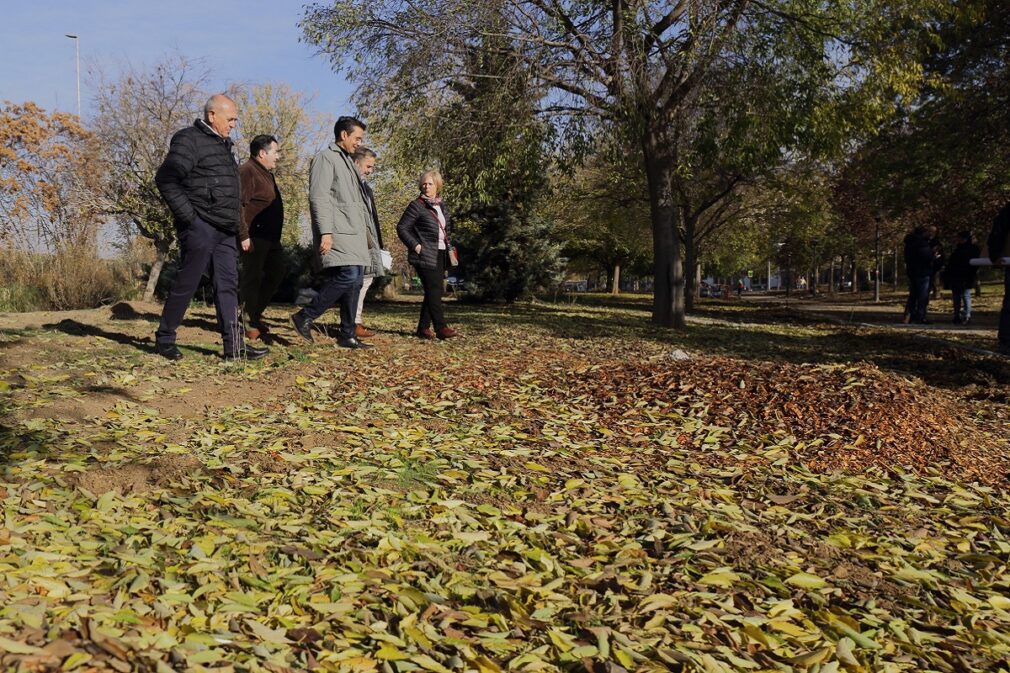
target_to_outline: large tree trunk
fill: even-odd
[[[662,140],[658,131],[648,130],[644,144],[644,155],[648,184],[654,247],[654,287],[653,322],[666,327],[683,328],[685,324],[684,278],[679,235],[676,228],[676,210],[673,205],[671,184],[673,161],[661,147]]]
[[[619,263],[614,265],[611,275],[611,285],[610,290],[611,294],[616,295],[620,294],[620,283],[621,267]]]
[[[156,244],[156,258],[149,273],[142,301],[149,302],[153,300],[159,277],[170,250],[170,246],[164,246]]]

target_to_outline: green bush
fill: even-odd
[[[561,246],[552,240],[550,225],[543,220],[531,217],[505,202],[479,208],[465,216],[475,227],[456,236],[461,247],[461,268],[457,274],[466,279],[468,295],[483,301],[504,301],[509,303],[532,296],[536,292],[555,287],[561,280],[565,263],[561,253]]]

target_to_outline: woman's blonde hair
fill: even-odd
[[[426,178],[431,177],[434,183],[436,190],[436,194],[440,194],[444,184],[443,178],[439,170],[435,169],[430,169],[422,172],[418,179],[418,189],[421,190],[421,187]]]

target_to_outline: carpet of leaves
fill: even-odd
[[[405,673],[668,670],[701,671],[1006,671],[1010,648],[1010,558],[1005,419],[982,421],[957,396],[864,364],[800,364],[693,354],[689,361],[667,357],[673,346],[661,336],[593,334],[571,337],[555,325],[580,316],[531,308],[474,313],[461,340],[422,344],[407,336],[412,312],[385,312],[371,319],[383,331],[371,352],[277,344],[266,362],[227,366],[197,352],[172,365],[107,337],[114,332],[139,340],[152,326],[140,319],[94,330],[52,328],[0,337],[0,507],[0,671],[317,671]],[[614,312],[602,309],[581,316],[591,321],[614,319]]]

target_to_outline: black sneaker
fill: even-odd
[[[156,345],[156,353],[162,357],[170,360],[177,361],[183,358],[182,354],[175,344],[162,345]]]
[[[344,348],[357,349],[370,349],[375,347],[374,345],[366,344],[354,337],[348,337],[346,338],[341,338],[337,340],[337,345]]]
[[[315,342],[312,333],[312,320],[305,317],[303,313],[300,311],[291,316],[291,320],[297,333],[303,338],[309,342]]]
[[[269,352],[269,347],[257,347],[246,343],[239,351],[230,353],[227,352],[223,355],[225,360],[257,360],[266,356]]]

